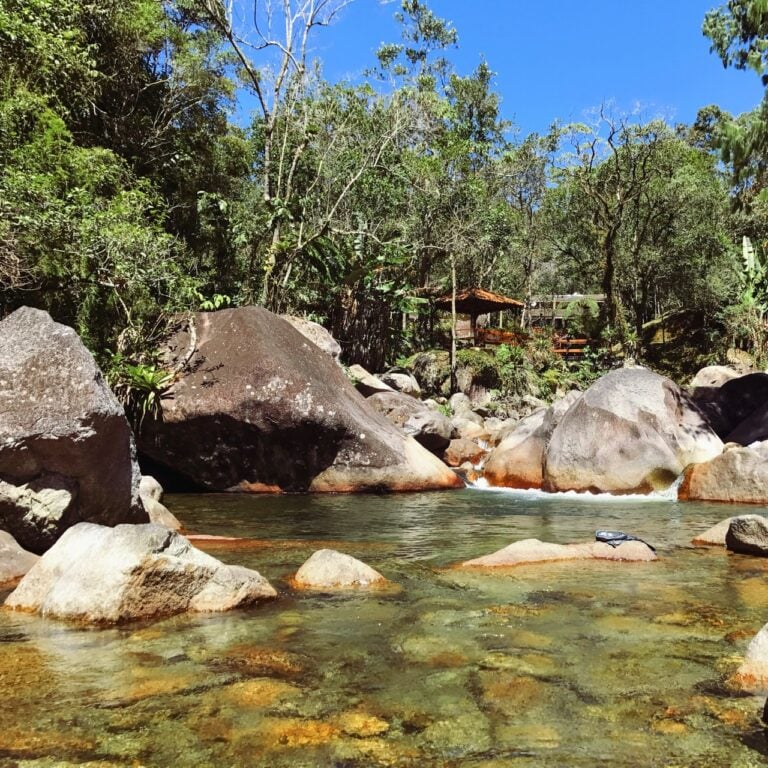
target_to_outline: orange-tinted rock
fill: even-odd
[[[768,504],[768,441],[753,446],[731,448],[707,462],[692,465],[687,468],[678,495],[681,500],[694,500],[762,504]]]
[[[736,671],[728,680],[728,684],[734,688],[751,692],[763,692],[768,690],[768,623],[762,627],[752,640],[747,648],[743,662]]]
[[[484,468],[484,476],[490,485],[524,489],[540,489],[543,483],[544,473],[544,462],[548,444],[555,428],[568,410],[580,397],[581,393],[574,391],[547,409],[542,409],[521,420],[510,434],[502,440],[489,456]]]
[[[301,657],[283,650],[243,644],[230,648],[225,656],[215,660],[215,663],[255,676],[272,676],[290,678],[299,677],[304,671],[305,667]]]
[[[487,450],[483,448],[474,441],[466,438],[453,439],[443,453],[443,460],[451,467],[459,467],[466,462],[476,466],[487,453]]]
[[[359,738],[367,738],[380,735],[388,731],[390,727],[388,722],[369,713],[353,711],[341,713],[336,720],[338,726],[345,734]]]

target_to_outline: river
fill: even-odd
[[[258,569],[280,591],[280,600],[253,609],[212,616],[183,616],[113,629],[82,630],[57,622],[0,611],[0,766],[291,766],[466,766],[492,768],[554,766],[764,766],[768,750],[758,718],[764,699],[730,692],[725,682],[753,634],[768,620],[768,560],[728,554],[724,549],[691,547],[690,538],[727,516],[761,510],[750,507],[677,503],[673,498],[619,499],[469,489],[458,492],[372,496],[309,496],[171,495],[165,503],[192,531],[246,539],[205,545],[206,550],[223,560]],[[451,570],[451,565],[529,536],[560,543],[592,539],[596,528],[620,529],[637,535],[658,548],[656,563],[577,562],[530,566],[492,574]],[[334,547],[366,561],[399,586],[388,593],[326,595],[295,593],[287,579],[316,548]]]

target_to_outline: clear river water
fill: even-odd
[[[614,499],[468,489],[458,492],[380,496],[294,496],[174,495],[165,502],[191,531],[246,539],[206,544],[204,549],[223,560],[259,569],[281,593],[274,603],[221,615],[182,616],[112,629],[88,630],[0,610],[0,766],[262,766],[269,767],[468,766],[490,768],[549,766],[760,766],[768,764],[768,746],[759,720],[764,698],[730,691],[727,682],[752,636],[768,619],[768,561],[690,545],[691,537],[727,516],[761,509],[676,502],[671,499]],[[654,563],[576,562],[519,567],[502,573],[463,572],[449,566],[528,537],[557,542],[592,540],[596,527],[629,531],[656,546],[660,559]],[[288,579],[315,549],[333,547],[366,561],[399,586],[395,590],[365,594],[312,594],[292,591]]]

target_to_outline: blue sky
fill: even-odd
[[[584,119],[585,110],[613,100],[618,109],[629,111],[640,103],[647,117],[662,115],[672,122],[692,122],[699,107],[714,103],[735,114],[754,108],[763,96],[758,77],[751,73],[724,69],[700,31],[705,12],[719,4],[718,0],[548,0],[429,0],[428,4],[438,16],[451,20],[459,33],[459,48],[449,54],[459,74],[469,74],[484,57],[496,74],[495,87],[502,99],[502,116],[515,122],[523,133],[545,131],[555,117],[565,121]],[[313,52],[324,61],[326,76],[332,80],[357,76],[374,61],[374,52],[380,43],[399,41],[399,30],[393,18],[400,1],[354,0],[332,27],[318,30]]]

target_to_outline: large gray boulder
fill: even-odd
[[[449,445],[452,432],[451,422],[442,413],[430,409],[411,396],[398,392],[381,392],[370,396],[366,401],[393,424],[400,428],[431,452],[439,454]]]
[[[39,560],[38,556],[23,549],[9,533],[0,530],[0,587],[15,581],[27,573],[35,564]]]
[[[692,465],[687,468],[678,495],[681,500],[713,501],[760,504],[764,505],[768,504],[768,442],[764,441],[747,447],[727,446],[723,453],[706,462]]]
[[[672,381],[646,369],[635,368],[612,371],[593,384],[565,414],[553,431],[547,450],[543,488],[550,491],[585,491],[618,493],[645,493],[668,488],[689,464],[707,461],[722,453],[723,443],[708,426],[688,395]]]
[[[73,329],[54,322],[46,312],[23,306],[0,322],[0,528],[9,531],[24,548],[37,553],[45,552],[68,527],[82,520],[110,525],[126,522],[146,522],[147,518],[139,499],[139,472],[131,430],[122,407],[105,382],[100,369]]]
[[[526,489],[541,489],[544,479],[544,464],[548,446],[554,430],[568,410],[581,396],[580,392],[572,391],[564,398],[555,403],[547,409],[540,409],[520,421],[515,428],[490,454],[484,468],[484,476],[490,485]]]
[[[141,451],[156,464],[188,483],[212,491],[236,490],[250,492],[311,491],[323,492],[433,489],[461,487],[461,482],[445,465],[374,410],[333,361],[283,319],[258,306],[195,314],[192,328],[185,324],[170,338],[165,358],[170,367],[189,358],[188,367],[162,400],[162,419],[146,418],[139,440]]]
[[[49,551],[34,565],[6,601],[8,608],[37,613],[43,616],[89,623],[113,623],[185,612],[212,612],[247,606],[276,596],[276,592],[258,572],[234,565],[226,565],[193,547],[188,540],[162,526],[152,525],[119,525],[112,528],[82,522],[69,529]]]

